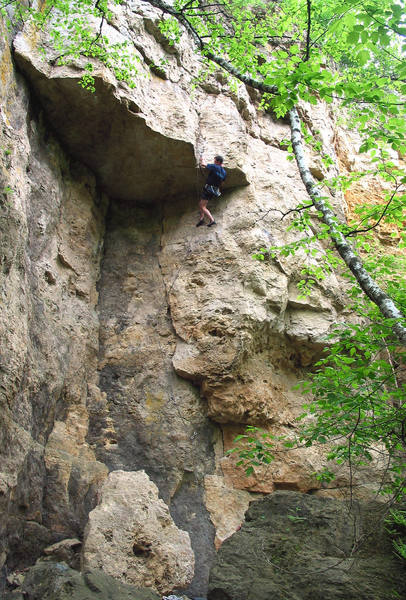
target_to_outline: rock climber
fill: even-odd
[[[205,224],[205,216],[207,216],[209,220],[208,227],[215,225],[216,223],[211,213],[207,208],[208,200],[221,196],[220,187],[226,176],[226,171],[222,165],[223,163],[223,157],[217,154],[214,158],[214,164],[204,164],[201,156],[199,166],[208,170],[209,171],[206,182],[203,189],[199,203],[199,222],[195,225],[198,227]]]

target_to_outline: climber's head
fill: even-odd
[[[223,157],[220,155],[216,155],[214,158],[215,164],[217,164],[221,165],[223,162]]]

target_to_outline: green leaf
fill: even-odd
[[[351,45],[357,44],[359,39],[360,35],[358,31],[353,30],[353,31],[350,32],[347,37],[347,43]]]
[[[368,50],[363,49],[358,53],[357,58],[362,67],[364,65],[370,60],[370,54]]]

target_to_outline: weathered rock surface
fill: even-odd
[[[107,476],[107,467],[96,459],[86,440],[87,420],[86,402],[88,391],[95,379],[98,347],[97,282],[101,258],[106,200],[97,188],[94,176],[82,165],[66,156],[53,135],[46,131],[36,104],[30,102],[27,86],[14,69],[9,49],[2,34],[0,38],[1,71],[0,102],[0,292],[2,307],[0,320],[1,358],[0,410],[1,414],[0,439],[0,557],[10,570],[32,564],[46,546],[63,538],[81,536],[97,485]]]
[[[204,504],[204,476],[215,469],[213,440],[220,436],[207,418],[206,402],[200,396],[198,388],[174,373],[171,359],[175,350],[177,338],[173,328],[166,296],[165,282],[160,264],[164,218],[159,207],[134,206],[117,201],[112,203],[106,222],[105,251],[99,286],[100,349],[99,354],[99,383],[100,393],[89,398],[88,406],[90,419],[88,440],[96,450],[97,457],[111,469],[129,471],[144,469],[160,490],[160,496],[169,506],[173,517],[178,526],[189,532],[196,557],[196,574],[192,589],[197,596],[204,591],[210,565],[214,556],[214,529]]]
[[[75,570],[71,569],[63,562],[54,563],[40,562],[29,570],[25,577],[23,584],[16,590],[6,595],[6,600],[131,600],[160,600],[161,597],[152,590],[140,588],[122,583],[99,570],[88,570],[82,574]]]
[[[241,529],[224,543],[219,551],[217,560],[210,577],[208,599],[213,600],[268,600],[272,599],[311,600],[385,600],[405,597],[406,589],[403,566],[393,553],[390,540],[382,521],[382,505],[376,503],[360,504],[355,501],[351,504],[331,499],[322,499],[294,492],[280,491],[252,504],[246,514],[246,520]]]
[[[185,35],[176,46],[168,46],[158,28],[159,12],[136,0],[127,12],[118,4],[106,32],[119,40],[128,38],[140,63],[135,90],[117,81],[110,72],[94,62],[96,93],[92,95],[77,86],[84,62],[56,67],[50,47],[45,56],[34,45],[41,40],[24,30],[15,38],[13,58],[4,37],[0,37],[0,291],[3,311],[0,316],[1,361],[0,412],[0,564],[11,570],[32,564],[49,546],[72,537],[82,540],[89,513],[97,505],[98,493],[110,471],[145,471],[158,488],[177,526],[189,533],[196,559],[195,576],[188,592],[204,597],[215,549],[237,528],[250,499],[278,489],[313,490],[317,486],[310,474],[323,464],[318,451],[294,452],[248,480],[225,453],[247,423],[260,424],[276,434],[293,429],[303,401],[292,388],[320,354],[331,327],[347,316],[342,285],[333,275],[319,284],[307,300],[298,298],[296,287],[306,255],[256,262],[250,257],[258,248],[293,240],[280,216],[306,197],[302,182],[286,157],[287,126],[258,109],[258,97],[241,86],[232,91],[220,72],[211,73],[192,91],[192,85],[202,66]],[[218,227],[196,229],[196,208],[201,182],[195,164],[200,153],[209,161],[216,152],[224,154],[229,175],[223,196],[212,206]],[[339,154],[331,112],[323,106],[302,109],[310,129],[319,129],[324,149],[332,158]],[[311,156],[319,179],[327,174]]]
[[[231,536],[241,525],[244,519],[244,515],[252,499],[252,494],[244,490],[227,486],[223,477],[216,475],[207,475],[205,479],[205,503],[210,513],[216,532],[215,544],[218,549],[224,540]]]
[[[105,573],[124,582],[154,589],[162,594],[167,593],[176,588],[182,588],[191,582],[194,572],[194,556],[190,543],[189,535],[176,527],[164,502],[158,498],[158,489],[143,471],[133,472],[115,471],[110,473],[101,490],[100,504],[89,514],[89,520],[85,530],[82,557],[82,565],[85,571],[89,569],[100,569]]]
[[[91,94],[78,85],[85,61],[80,61],[73,67],[52,66],[52,49],[48,54],[46,62],[39,53],[30,32],[19,34],[14,43],[18,63],[34,85],[40,96],[50,122],[69,151],[96,173],[103,187],[110,197],[128,201],[157,202],[163,197],[195,192],[197,171],[195,146],[204,125],[205,111],[212,111],[213,103],[206,103],[200,116],[195,102],[188,92],[192,82],[191,70],[197,72],[199,64],[192,50],[184,41],[180,50],[174,53],[165,51],[159,42],[167,48],[161,35],[158,44],[154,36],[158,30],[158,12],[135,2],[133,14],[117,9],[115,26],[106,25],[106,34],[123,41],[128,36],[136,42],[132,53],[140,60],[136,88],[132,90],[117,81],[109,71],[95,62],[96,94]],[[247,184],[246,174],[236,162],[241,156],[241,147],[245,141],[240,135],[242,127],[236,128],[235,121],[241,121],[235,105],[230,98],[219,102],[213,100],[227,125],[227,134],[230,150],[228,158],[229,175],[226,187]],[[165,80],[151,72],[148,61],[142,60],[151,50],[151,45],[159,55],[169,63],[169,77]],[[182,52],[182,60],[185,70],[179,69],[177,52]],[[167,161],[170,156],[176,157],[176,161]]]
[[[44,549],[44,555],[48,558],[42,559],[45,560],[49,559],[55,562],[65,562],[70,567],[74,569],[80,569],[80,550],[82,545],[81,541],[75,538],[71,539],[67,538]]]

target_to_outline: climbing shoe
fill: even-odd
[[[217,224],[216,223],[215,221],[214,221],[212,221],[206,226],[210,227]]]
[[[204,221],[203,219],[199,221],[196,225],[196,227],[200,227],[200,226],[204,225]]]

